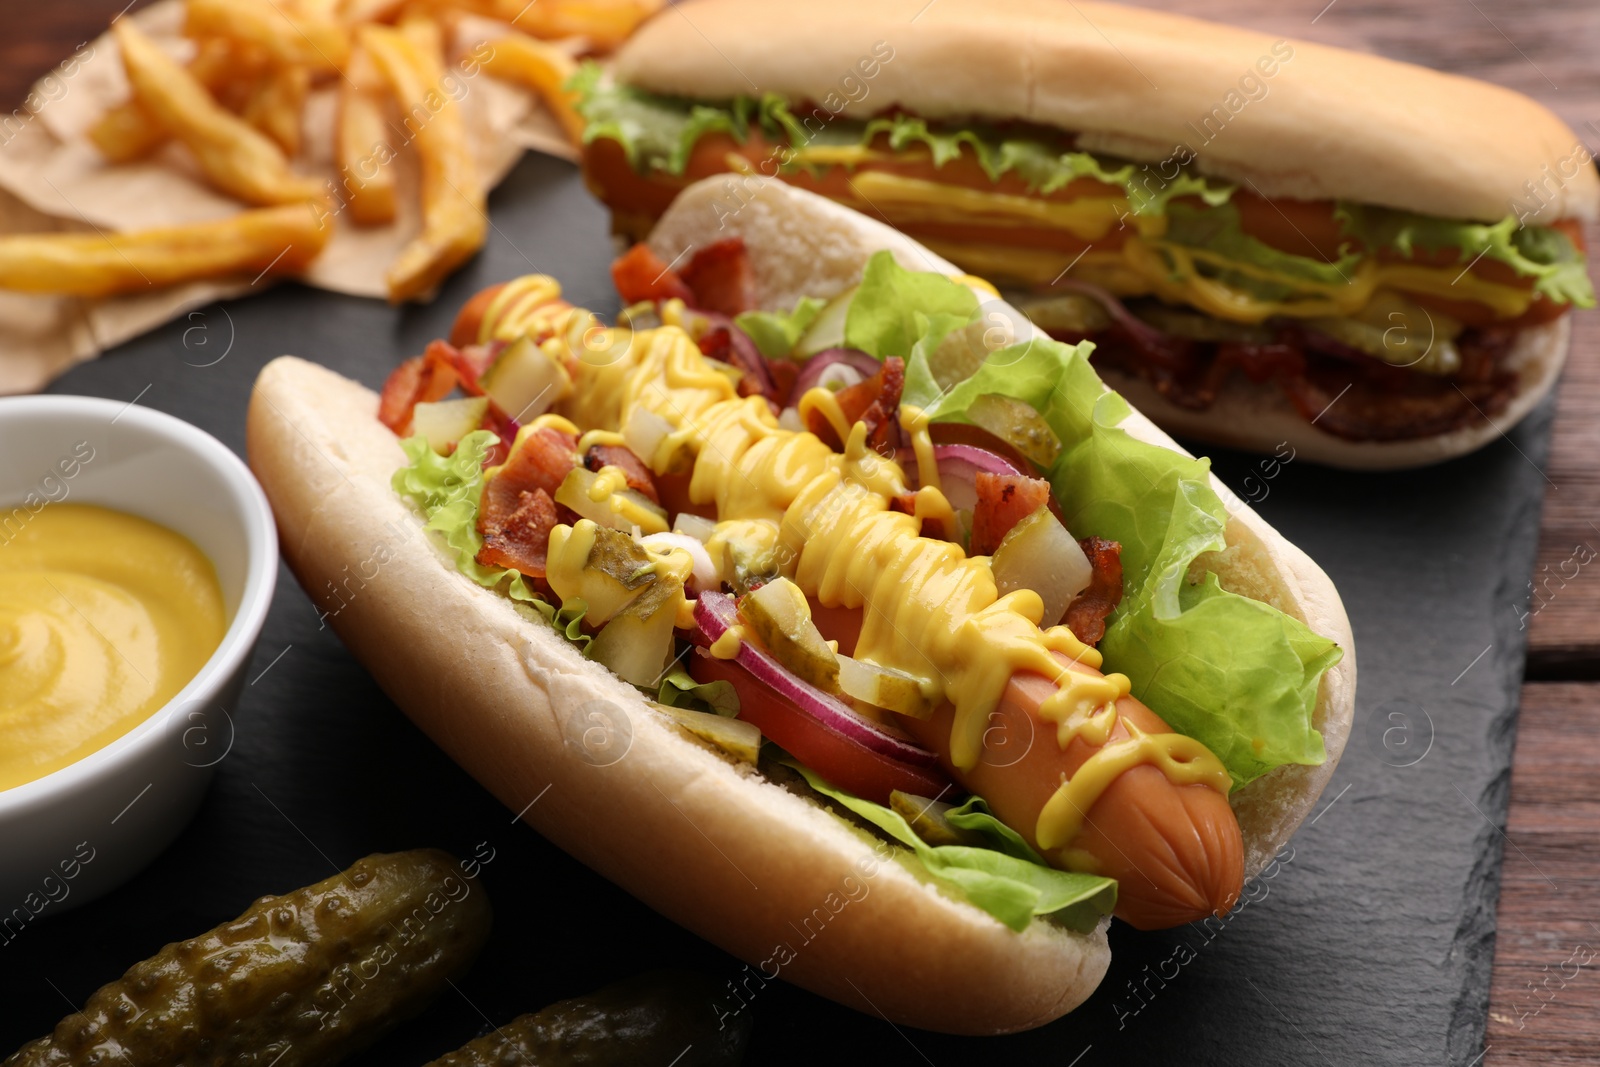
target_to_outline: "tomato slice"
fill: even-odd
[[[915,768],[876,753],[852,739],[827,729],[789,700],[777,694],[736,663],[711,657],[705,650],[697,647],[689,659],[689,671],[697,682],[726,681],[732,684],[740,700],[739,717],[757,726],[764,735],[831,784],[870,801],[887,805],[893,789],[919,796],[936,797],[950,789],[950,781],[936,769]]]

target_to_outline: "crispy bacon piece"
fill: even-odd
[[[765,361],[775,390],[774,400],[781,408],[789,405],[792,401],[791,396],[798,377],[800,368],[799,364],[787,359],[770,359]]]
[[[904,381],[904,361],[899,357],[887,357],[876,375],[837,392],[836,397],[843,415],[850,424],[861,422],[866,423],[868,447],[883,454],[901,445],[898,412]],[[831,425],[821,413],[812,411],[806,429],[836,448],[843,447]]]
[[[714,242],[697,251],[682,272],[682,279],[694,294],[690,305],[698,309],[733,316],[755,307],[754,280],[743,238],[735,236]]]
[[[379,420],[398,436],[404,436],[409,432],[416,403],[440,401],[458,385],[458,375],[451,361],[435,351],[438,346],[450,347],[443,342],[435,341],[423,355],[407,359],[389,375],[381,391],[378,415]]]
[[[1041,479],[1020,475],[1000,475],[980,471],[976,476],[977,502],[974,511],[969,556],[992,555],[1006,534],[1021,521],[1042,507],[1048,506],[1051,494],[1050,484]]]
[[[598,444],[591,447],[583,457],[583,464],[589,471],[598,471],[605,466],[615,466],[623,471],[628,487],[648,497],[653,503],[660,504],[660,499],[651,473],[647,465],[638,456],[625,446]]]
[[[460,349],[445,340],[435,340],[428,345],[423,355],[406,360],[389,375],[380,393],[379,420],[399,436],[404,436],[409,430],[416,403],[440,401],[458,386],[471,395],[483,395],[478,379],[504,347],[504,342],[492,342],[488,345],[469,345]],[[509,423],[502,412],[486,419],[483,428],[501,431],[503,423]]]
[[[771,371],[773,363],[764,358],[752,339],[734,324],[728,316],[714,312],[703,313],[710,324],[699,340],[699,347],[704,355],[736,367],[743,372],[738,385],[738,391],[741,396],[762,395],[775,402],[779,394]]]
[[[921,526],[920,535],[927,538],[952,542],[958,542],[957,532],[945,522],[937,518],[925,517]],[[903,493],[895,496],[890,502],[891,510],[910,515],[916,515],[916,493]]]
[[[1091,564],[1092,572],[1090,583],[1069,605],[1063,621],[1081,641],[1095,646],[1104,636],[1106,619],[1115,610],[1123,595],[1123,572],[1120,557],[1120,542],[1094,537],[1079,539],[1079,544]]]
[[[1457,340],[1464,366],[1452,377],[1441,377],[1397,367],[1326,337],[1310,335],[1295,325],[1282,326],[1273,342],[1261,344],[1213,343],[1164,338],[1162,345],[1149,344],[1115,327],[1098,335],[1096,358],[1139,374],[1172,404],[1194,411],[1209,410],[1236,369],[1256,383],[1275,385],[1302,416],[1325,432],[1353,441],[1393,441],[1426,437],[1481,423],[1505,410],[1516,390],[1517,376],[1502,365],[1516,326],[1503,325],[1470,329]]]
[[[487,536],[484,523],[492,516],[507,518],[520,507],[522,494],[540,492],[552,498],[567,474],[578,465],[577,442],[573,436],[551,428],[543,428],[526,435],[494,476],[486,481],[480,502],[479,533]]]
[[[664,263],[644,243],[638,243],[611,263],[611,273],[614,284],[625,305],[646,301],[661,301],[677,298],[692,306],[695,302],[695,294],[680,276]]]
[[[540,488],[531,492],[524,490],[517,493],[514,506],[508,513],[502,510],[511,499],[509,494],[499,494],[491,501],[487,492],[478,519],[478,529],[483,538],[483,546],[475,558],[479,564],[513,569],[534,578],[545,578],[550,531],[559,522],[557,508],[550,496]]]

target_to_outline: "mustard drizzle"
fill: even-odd
[[[1130,681],[1120,673],[1098,676],[1065,668],[1056,655],[1099,669],[1102,656],[1063,626],[1040,627],[1044,607],[1037,593],[1025,589],[999,596],[987,557],[967,557],[958,544],[919,536],[924,517],[951,515],[940,488],[925,416],[915,409],[902,410],[922,480],[915,516],[890,509],[890,500],[908,490],[899,464],[866,448],[864,424],[850,426],[842,454],[811,434],[783,429],[762,397],[738,397],[733,378],[710,364],[686,333],[671,325],[639,332],[611,331],[603,361],[568,346],[565,354],[575,389],[558,407],[586,436],[614,432],[638,406],[664,419],[674,428],[645,461],[658,474],[685,448],[694,455],[688,495],[696,505],[714,504],[719,521],[706,546],[713,556],[736,545],[748,559],[785,575],[821,606],[864,609],[856,656],[916,676],[933,705],[947,699],[955,706],[950,759],[958,769],[971,770],[981,755],[985,729],[1013,674],[1029,670],[1052,680],[1057,688],[1037,712],[1054,725],[1062,750],[1078,737],[1099,748],[1070,779],[1065,779],[1040,813],[1036,834],[1040,847],[1079,868],[1092,860],[1069,847],[1098,796],[1124,771],[1141,763],[1156,766],[1175,784],[1202,782],[1226,794],[1231,783],[1220,761],[1198,741],[1175,733],[1146,734],[1124,719],[1129,738],[1107,745],[1119,718],[1115,702],[1128,694]],[[805,399],[829,417],[839,406],[827,390],[812,390]],[[734,656],[743,635],[730,630],[712,651],[723,658]],[[571,561],[558,561],[562,546],[582,539],[551,536],[551,572]],[[565,344],[559,331],[547,344]]]

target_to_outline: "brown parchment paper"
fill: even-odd
[[[106,33],[78,50],[73,60],[42,78],[0,134],[0,232],[119,231],[221,218],[245,207],[206,185],[180,145],[167,145],[144,161],[112,166],[99,155],[84,133],[105,110],[127,99],[128,89],[115,42]],[[0,395],[37,390],[75,364],[205,304],[271,286],[273,277],[200,281],[141,294],[91,300],[0,291]],[[574,160],[577,155],[548,111],[529,93],[480,72],[469,76],[458,62],[453,69],[464,89],[455,91],[474,155],[488,188],[498,183],[527,149]],[[362,228],[335,214],[333,236],[302,282],[331,291],[382,299],[386,294],[384,276],[389,264],[420,227],[415,160],[408,149],[396,144],[400,210],[393,225]],[[305,108],[303,145],[294,169],[334,183],[332,137],[337,88],[332,84],[314,89]],[[188,59],[193,44],[181,36],[183,0],[166,0],[128,16],[178,59]],[[506,30],[502,23],[464,17],[457,26],[450,54],[458,59]],[[564,44],[575,53],[584,43],[576,38]]]

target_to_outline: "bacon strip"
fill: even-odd
[[[904,384],[904,360],[899,357],[887,357],[876,375],[837,392],[836,399],[845,418],[851,426],[858,422],[866,423],[868,447],[883,454],[901,444],[898,411]],[[820,412],[812,411],[809,416],[806,429],[836,448],[843,448],[844,442],[838,440],[831,424]]]
[[[660,499],[651,473],[647,465],[638,456],[625,446],[598,444],[591,447],[583,458],[584,467],[591,471],[597,471],[606,466],[613,466],[622,470],[629,488],[649,498],[653,503],[660,504]]]
[[[1050,484],[1041,479],[1020,475],[999,475],[980,471],[976,476],[977,503],[974,509],[972,534],[969,551],[969,556],[992,555],[1010,530],[1040,508],[1049,505],[1051,494]]]
[[[485,523],[508,517],[520,507],[522,494],[541,492],[552,498],[567,474],[578,465],[577,442],[573,436],[548,427],[524,435],[520,443],[496,473],[485,484],[480,502],[479,533],[487,536]]]
[[[458,376],[451,362],[435,355],[435,347],[446,343],[437,341],[430,345],[425,354],[405,360],[388,377],[381,391],[378,414],[379,421],[398,436],[406,436],[410,430],[415,407],[418,403],[438,401],[450,394],[458,383]]]
[[[732,317],[756,306],[753,273],[743,239],[736,236],[714,242],[697,251],[682,272],[682,279],[692,292],[691,306],[701,310],[717,312]]]
[[[614,284],[624,304],[682,299],[686,304],[694,305],[695,294],[680,276],[650,250],[646,244],[638,243],[611,263],[611,273]]]
[[[517,492],[514,508],[508,512],[502,510],[510,498],[509,493],[496,495],[492,501],[485,492],[485,505],[479,512],[478,529],[483,538],[483,546],[475,557],[480,565],[513,569],[534,578],[544,578],[546,574],[549,535],[559,520],[556,506],[551,497],[541,489]]]
[[[1104,636],[1106,619],[1117,607],[1123,595],[1123,572],[1120,556],[1120,542],[1094,537],[1080,539],[1079,544],[1092,566],[1091,582],[1069,605],[1063,621],[1082,642],[1095,646]]]
[[[406,360],[388,376],[380,394],[379,420],[400,437],[409,432],[416,403],[440,401],[459,385],[468,395],[484,395],[478,380],[504,347],[502,342],[458,348],[445,340],[435,340],[428,345],[423,355]],[[499,431],[509,419],[497,412],[495,418],[486,418],[483,428]]]
[[[1510,332],[1503,327],[1470,329],[1457,340],[1464,364],[1454,377],[1441,377],[1392,366],[1377,358],[1321,338],[1310,338],[1296,326],[1285,326],[1274,341],[1265,344],[1213,343],[1167,338],[1168,344],[1147,345],[1116,327],[1097,335],[1095,360],[1119,365],[1141,376],[1174,405],[1199,412],[1209,409],[1236,369],[1258,384],[1273,383],[1308,422],[1314,418],[1319,430],[1353,441],[1396,441],[1432,436],[1481,423],[1505,410],[1517,388],[1517,376],[1502,366]]]
[[[955,543],[959,541],[957,531],[944,521],[933,517],[925,517],[921,525],[920,536]],[[894,496],[890,503],[891,510],[910,515],[916,515],[916,493],[904,493]]]

